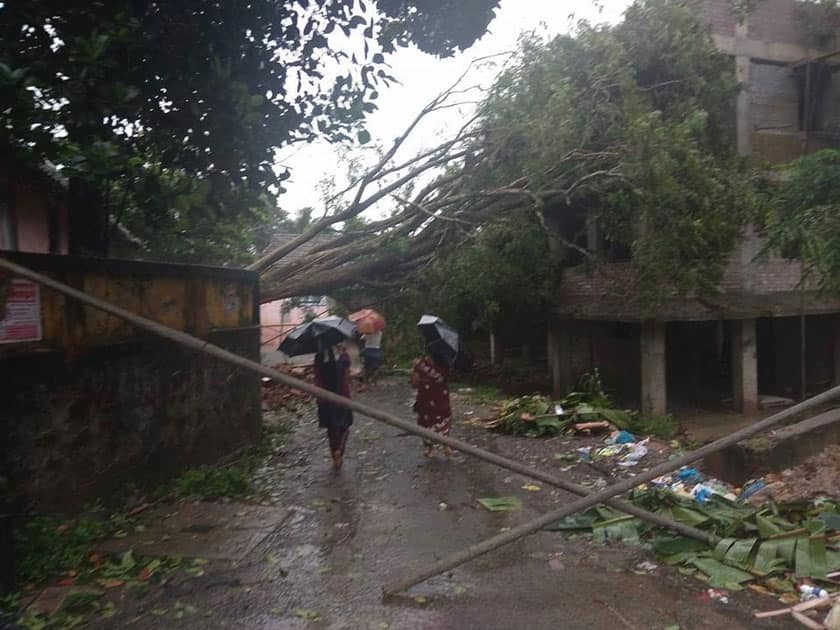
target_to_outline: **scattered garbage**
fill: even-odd
[[[731,603],[728,594],[724,591],[716,589],[710,588],[706,590],[706,594],[710,600],[718,602],[725,605]]]
[[[802,594],[797,585],[802,579],[825,580],[835,571],[840,570],[840,503],[824,500],[785,506],[775,505],[759,508],[738,500],[741,491],[717,480],[706,478],[695,469],[683,468],[672,475],[658,478],[649,484],[638,486],[631,495],[631,501],[638,506],[715,535],[720,539],[715,546],[659,529],[649,523],[606,506],[599,506],[576,516],[548,526],[549,531],[591,530],[594,542],[619,542],[636,545],[646,540],[665,564],[681,566],[681,571],[703,577],[713,589],[739,590],[750,582],[776,593],[793,596],[796,603]]]
[[[737,489],[726,483],[714,478],[707,478],[694,467],[683,467],[674,473],[654,479],[651,483],[654,487],[670,490],[679,497],[692,499],[701,504],[707,504],[713,496],[718,496],[734,502],[739,498]]]
[[[624,444],[635,443],[636,439],[633,434],[626,430],[621,430],[611,434],[605,442],[608,444]]]
[[[647,440],[633,444],[629,452],[620,459],[619,466],[626,467],[631,467],[636,465],[647,455],[648,451],[647,446],[648,440]]]
[[[820,599],[828,597],[829,593],[824,589],[815,586],[810,584],[803,584],[799,586],[799,591],[801,595],[801,600],[803,602],[815,599]]]
[[[758,479],[760,480],[751,480],[746,483],[739,497],[739,500],[744,501],[753,496],[767,487],[765,481]]]
[[[785,608],[754,613],[756,618],[761,619],[788,615],[806,627],[811,628],[825,628],[829,630],[840,630],[840,592],[831,594],[824,598],[813,599],[790,606]],[[822,608],[832,608],[821,625],[813,616]]]

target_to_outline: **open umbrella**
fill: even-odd
[[[472,357],[456,330],[449,326],[439,317],[427,314],[422,316],[417,325],[426,342],[427,351],[443,359],[451,366],[461,369],[468,369],[472,364]]]
[[[280,345],[278,349],[290,357],[320,352],[345,340],[353,338],[356,332],[355,324],[345,319],[335,316],[314,319],[293,329],[288,334]]]
[[[385,318],[379,313],[372,309],[363,309],[349,315],[347,319],[356,324],[358,332],[364,334],[369,334],[383,331],[386,326]]]

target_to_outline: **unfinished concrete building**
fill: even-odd
[[[581,374],[598,367],[605,381],[626,401],[638,400],[644,414],[656,415],[684,407],[711,409],[730,406],[746,414],[756,414],[762,401],[773,396],[796,398],[840,382],[840,301],[825,298],[801,283],[801,263],[783,259],[755,259],[763,244],[754,230],[748,230],[732,255],[715,300],[675,297],[663,304],[652,321],[638,309],[626,290],[632,285],[632,263],[600,251],[597,228],[587,229],[586,246],[605,261],[596,270],[566,269],[548,340],[548,357],[556,393],[572,390]],[[759,0],[745,20],[734,16],[730,0],[702,0],[702,10],[718,47],[732,56],[736,75],[743,87],[736,104],[738,152],[772,163],[784,162],[826,147],[840,147],[840,24],[825,30],[818,39],[807,26],[799,0]]]

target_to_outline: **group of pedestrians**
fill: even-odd
[[[419,425],[443,435],[448,435],[452,426],[452,416],[448,384],[452,360],[433,343],[427,343],[425,354],[413,362],[410,378],[412,386],[417,390],[414,407]],[[315,382],[318,386],[345,397],[351,398],[350,356],[344,344],[340,343],[333,346],[319,346],[314,361]],[[346,447],[353,418],[353,411],[343,406],[318,399],[317,404],[319,427],[326,429],[334,468],[338,471],[342,466]],[[379,332],[364,335],[364,347],[361,353],[366,381],[370,381],[380,367],[382,356],[381,342],[383,333]],[[424,455],[431,458],[434,454],[434,443],[424,440]],[[451,449],[444,447],[444,453],[451,456]]]

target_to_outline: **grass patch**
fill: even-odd
[[[115,530],[115,525],[107,519],[86,516],[70,520],[64,520],[53,517],[35,517],[15,532],[15,548],[18,579],[25,583],[39,584],[81,564],[90,548],[93,544],[109,537]]]
[[[187,470],[178,477],[173,485],[174,493],[181,498],[213,499],[218,498],[240,498],[253,494],[253,488],[251,482],[251,468],[242,464],[225,468],[216,468],[205,466]]]
[[[506,395],[497,387],[490,385],[468,385],[455,383],[453,386],[454,390],[466,397],[475,404],[490,404],[497,403],[506,399]]]
[[[628,430],[637,435],[647,435],[664,440],[670,440],[674,438],[679,431],[679,425],[675,418],[670,414],[645,417],[638,415],[634,415],[629,423]]]

